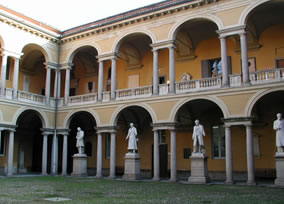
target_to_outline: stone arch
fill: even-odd
[[[245,9],[244,10],[241,15],[239,19],[239,20],[238,24],[241,25],[246,25],[248,16],[249,16],[250,12],[260,5],[264,3],[270,1],[268,0],[260,0],[258,1],[254,1],[254,3],[249,6]]]
[[[40,119],[42,124],[42,128],[47,128],[51,127],[49,125],[48,119],[46,115],[43,111],[30,107],[21,107],[23,108],[18,109],[15,113],[12,120],[12,124],[15,125],[17,124],[17,121],[20,115],[26,111],[29,111],[30,110],[35,112]]]
[[[138,104],[130,104],[121,106],[115,110],[115,111],[112,115],[110,123],[111,126],[115,126],[117,125],[118,117],[119,119],[119,114],[125,109],[129,107],[137,106],[142,108],[148,112],[151,117],[153,123],[156,123],[157,119],[156,113],[154,111],[151,107],[145,104],[140,103]]]
[[[193,16],[186,18],[181,21],[178,21],[171,29],[168,35],[168,39],[171,40],[175,40],[178,32],[181,25],[188,21],[200,19],[202,19],[210,21],[216,24],[219,30],[223,28],[224,26],[221,20],[217,17],[213,15],[207,14],[208,15]]]
[[[82,112],[86,112],[90,114],[94,119],[98,127],[101,124],[98,114],[94,111],[90,109],[77,109],[79,110],[75,110],[68,113],[64,119],[63,126],[63,128],[68,129],[68,128],[70,125],[70,123],[72,119],[76,114],[77,113]]]
[[[112,48],[112,52],[115,53],[117,53],[124,38],[130,35],[135,34],[143,34],[148,36],[151,40],[153,44],[156,42],[156,36],[151,32],[147,30],[139,30],[139,31],[128,33],[126,33],[122,35],[118,38],[117,38],[113,44]]]
[[[43,55],[45,59],[45,62],[49,62],[51,58],[51,57],[48,51],[43,47],[35,43],[30,43],[25,45],[24,45],[21,50],[23,51],[25,47],[29,46],[34,47],[35,47],[35,49],[39,50]]]
[[[170,115],[169,122],[176,122],[176,120],[177,114],[180,108],[185,104],[191,101],[196,100],[201,100],[199,99],[207,100],[214,103],[219,107],[223,114],[224,118],[228,118],[229,114],[229,111],[226,105],[220,100],[216,97],[205,96],[201,97],[195,97],[187,99],[182,100],[176,104],[172,110]]]
[[[62,61],[65,62],[72,63],[73,60],[79,49],[85,47],[92,47],[97,50],[98,55],[100,55],[102,51],[101,50],[100,46],[95,43],[89,44],[91,43],[81,43],[83,44],[79,44],[74,47],[70,50],[66,56],[66,58]]]
[[[253,108],[255,105],[259,100],[260,99],[264,96],[270,93],[278,91],[284,91],[284,87],[280,87],[280,88],[271,89],[263,91],[259,91],[252,97],[250,99],[248,102],[248,103],[245,109],[245,113],[244,113],[246,117],[250,117],[252,112]]]

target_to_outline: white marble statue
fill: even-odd
[[[78,149],[78,153],[80,154],[84,154],[84,131],[80,129],[82,128],[78,127],[77,129],[78,131],[76,136],[77,142],[76,141],[76,146]]]
[[[203,140],[203,138],[205,135],[204,127],[200,124],[199,125],[199,120],[195,120],[195,125],[193,129],[192,140],[193,138],[193,149],[194,147],[193,151],[194,153],[198,152],[196,151],[197,141],[199,145],[199,153],[205,153],[205,148]]]
[[[277,120],[275,120],[273,125],[273,129],[276,130],[276,140],[277,152],[283,152],[284,148],[284,120],[282,119],[282,115],[283,114],[279,113],[277,115]]]
[[[135,128],[133,123],[130,123],[130,127],[128,131],[127,138],[126,136],[126,141],[128,138],[128,151],[135,153],[135,152],[138,148],[137,147],[137,141],[138,139],[136,138],[137,134],[137,132],[136,128]]]

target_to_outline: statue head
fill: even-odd
[[[79,131],[81,131],[81,128],[79,127],[76,129]]]
[[[199,125],[199,120],[195,120],[195,124],[198,125]]]
[[[133,127],[135,125],[132,123],[130,123],[130,127]]]
[[[277,119],[282,119],[282,114],[280,113],[277,114]]]

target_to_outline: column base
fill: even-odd
[[[160,178],[152,178],[152,181],[158,181],[156,182],[160,181]]]
[[[207,162],[208,156],[203,153],[193,153],[191,157],[190,156],[191,162],[191,175],[188,180],[189,183],[194,184],[204,184],[210,182],[210,180],[208,176],[208,169]]]
[[[172,183],[177,182],[177,179],[170,179],[167,181],[172,182],[174,182]]]
[[[87,155],[85,154],[75,154],[73,157],[73,171],[71,175],[73,177],[86,177],[88,175],[87,172]]]
[[[101,175],[96,175],[95,178],[103,178],[103,176]]]
[[[247,181],[247,185],[256,185],[256,182],[254,181]]]
[[[275,156],[276,166],[276,175],[275,184],[280,186],[284,186],[284,152],[277,152]]]
[[[125,158],[125,163],[124,174],[122,178],[125,180],[137,180],[141,179],[140,166],[140,157],[138,153],[126,153]]]
[[[234,181],[230,180],[226,180],[224,183],[228,185],[230,185],[234,184]]]

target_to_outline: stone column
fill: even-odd
[[[170,181],[174,181],[178,180],[176,178],[176,132],[175,130],[171,130],[171,159],[170,157],[171,165],[171,174]]]
[[[20,59],[16,58],[14,58],[14,66],[13,81],[13,99],[17,98],[18,87],[18,83],[19,69],[19,63]]]
[[[116,157],[116,132],[112,132],[111,135],[111,143],[110,158],[110,173],[109,177],[111,178],[115,178],[115,173]]]
[[[57,169],[58,171],[58,139],[56,134],[53,135],[52,147],[52,151],[51,166],[51,172],[52,174],[56,174],[58,173]]]
[[[244,33],[240,33],[241,52],[242,66],[242,74],[243,84],[245,85],[249,85],[250,83],[249,75],[248,60],[247,47],[246,32],[242,32]]]
[[[48,143],[48,133],[46,132],[41,133],[43,134],[43,143],[42,158],[42,175],[47,175],[47,159]]]
[[[159,93],[159,67],[158,54],[158,50],[153,49],[152,52],[153,50],[153,95],[158,95]]]
[[[175,93],[175,48],[173,44],[170,48],[169,46],[169,76],[170,82],[169,89],[169,93]]]
[[[102,133],[97,133],[98,138],[97,139],[97,171],[96,176],[97,178],[101,178],[102,176]]]
[[[2,60],[1,75],[1,91],[0,93],[3,97],[5,94],[6,82],[6,78],[7,60],[8,56],[6,55],[2,55]]]
[[[231,131],[231,127],[227,125],[225,125],[225,134],[226,152],[226,179],[225,183],[230,184],[234,183],[233,182],[232,162],[232,146]]]
[[[14,145],[14,134],[15,130],[10,130],[9,138],[9,142],[8,157],[8,167],[7,176],[11,176],[13,173],[13,161]]]
[[[61,76],[60,69],[55,69],[55,74],[54,89],[54,95],[53,93],[54,98],[60,98],[60,87],[61,79],[60,81]]]
[[[219,39],[220,39],[221,47],[221,54],[222,70],[222,86],[225,87],[229,86],[229,81],[228,70],[227,55],[226,38],[227,37],[220,36]],[[217,64],[216,67],[216,68],[218,72]]]
[[[70,73],[71,67],[67,67],[66,70],[65,84],[65,88],[64,103],[67,104],[68,104],[68,100],[70,87]]]
[[[111,99],[114,100],[115,100],[116,96],[115,97],[116,85],[117,82],[116,77],[116,63],[117,57],[115,57],[117,56],[113,57],[112,61],[111,74]]]
[[[103,75],[104,77],[103,72],[103,68],[104,64],[102,60],[100,60],[99,63],[99,69],[98,84],[98,101],[102,101],[103,85]]]
[[[253,138],[252,134],[251,125],[249,124],[247,125],[246,126],[246,142],[247,160],[247,169],[248,179],[247,183],[251,185],[254,185],[255,183],[254,166],[254,157],[253,142]]]
[[[160,179],[160,167],[159,150],[159,143],[158,130],[154,130],[154,175],[153,180],[155,181],[159,181]]]
[[[47,64],[46,71],[46,77],[45,86],[45,90],[46,104],[49,104],[50,96],[50,87],[51,73],[51,69]]]
[[[68,146],[68,133],[63,133],[63,145],[62,160],[62,175],[67,175],[67,162]]]

